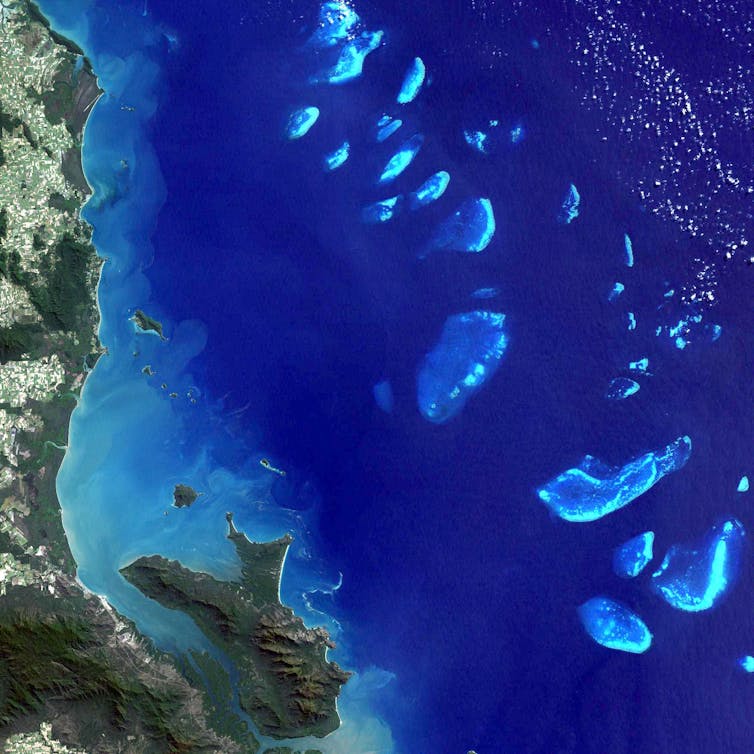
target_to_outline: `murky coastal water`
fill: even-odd
[[[111,9],[99,4],[40,3],[57,30],[75,40],[89,55],[105,93],[87,123],[83,153],[85,172],[94,193],[83,214],[94,228],[94,244],[105,261],[99,287],[100,339],[108,351],[87,379],[81,400],[71,420],[69,447],[58,478],[58,492],[71,548],[79,566],[79,577],[88,588],[102,594],[162,648],[173,652],[199,647],[215,652],[190,620],[147,599],[118,574],[118,569],[142,554],[158,553],[221,578],[235,575],[239,564],[226,536],[225,510],[233,510],[237,524],[252,539],[264,541],[291,531],[297,536],[286,563],[281,598],[311,625],[326,624],[337,638],[338,628],[323,612],[308,609],[304,599],[311,592],[327,593],[337,584],[338,572],[328,573],[309,551],[311,525],[305,516],[270,503],[269,488],[273,477],[257,465],[258,457],[226,467],[216,460],[226,445],[238,446],[237,457],[248,451],[244,442],[231,436],[220,422],[221,405],[208,402],[191,373],[192,361],[206,346],[206,328],[200,321],[166,322],[170,341],[137,332],[130,318],[138,306],[154,312],[149,282],[143,271],[154,253],[149,239],[165,195],[164,181],[149,139],[149,124],[157,105],[161,76],[157,62],[174,43],[158,25],[129,8]],[[374,668],[358,678],[339,703],[344,725],[324,743],[302,738],[296,746],[315,745],[327,752],[352,752],[356,740],[369,749],[390,751],[390,730],[369,715],[365,688],[387,682]],[[180,482],[202,491],[201,504],[180,511],[171,507],[173,487]],[[148,363],[156,374],[150,383],[141,370]],[[348,666],[347,652],[331,653],[336,660]]]
[[[280,594],[309,624],[326,624],[340,646],[331,656],[356,673],[341,695],[342,728],[316,747],[340,753],[621,751],[630,730],[635,751],[739,749],[754,727],[743,711],[754,702],[754,689],[736,661],[754,648],[744,536],[753,524],[738,480],[751,469],[753,389],[748,380],[754,318],[746,306],[751,276],[740,252],[752,228],[741,195],[683,178],[673,140],[696,123],[695,142],[721,156],[712,183],[747,186],[743,117],[696,108],[694,77],[667,51],[645,56],[646,23],[609,3],[579,2],[565,15],[491,2],[434,6],[432,25],[419,5],[337,6],[339,23],[317,27],[318,4],[228,3],[221,12],[205,3],[43,0],[55,27],[85,48],[106,92],[86,125],[83,165],[95,194],[84,210],[104,265],[99,292],[102,342],[108,350],[86,382],[57,484],[80,580],[107,598],[166,650],[207,644],[192,623],[144,598],[117,573],[137,555],[157,553],[222,577],[238,566],[225,535],[225,510],[253,540],[294,533]],[[651,532],[655,558],[627,579],[613,573],[613,552],[643,532]],[[164,322],[167,341],[137,332],[129,318],[138,307]],[[189,510],[170,507],[177,482],[204,493]],[[714,141],[714,122],[741,137]],[[263,456],[288,473],[285,479],[259,464]],[[683,459],[667,459],[673,443],[683,443]],[[657,83],[675,63],[670,90]],[[720,51],[735,61],[737,41]],[[659,20],[676,12],[659,3]]]

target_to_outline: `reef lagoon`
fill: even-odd
[[[325,625],[338,645],[328,655],[353,673],[339,699],[340,729],[323,740],[281,743],[333,754],[436,752],[622,752],[630,738],[632,751],[745,751],[754,736],[754,685],[737,664],[754,650],[751,576],[744,539],[752,524],[748,497],[735,487],[752,468],[754,384],[748,378],[754,316],[748,305],[753,270],[741,252],[752,233],[744,187],[751,184],[751,129],[698,82],[735,80],[742,45],[734,30],[715,44],[715,60],[696,54],[718,20],[680,24],[675,4],[659,2],[648,20],[637,3],[582,2],[574,15],[544,5],[521,9],[455,4],[260,3],[157,0],[41,0],[55,28],[85,49],[105,91],[88,121],[83,148],[84,170],[94,193],[83,211],[104,264],[99,289],[103,356],[89,376],[71,422],[69,445],[56,483],[81,582],[107,598],[159,646],[174,653],[209,644],[192,622],[141,595],[117,571],[141,555],[159,554],[223,578],[240,568],[226,533],[225,512],[254,541],[293,535],[281,582],[281,598],[312,626]],[[706,153],[720,156],[739,186],[711,170],[701,180],[689,156],[662,171],[689,123],[680,97],[654,86],[670,68],[704,127]],[[646,530],[654,533],[654,553],[668,557],[628,580],[613,573],[614,549]],[[709,576],[720,540],[726,548],[724,597]],[[164,339],[133,325],[137,309],[161,323]],[[171,505],[179,483],[202,493],[188,508]],[[573,503],[573,487],[589,486],[589,512]],[[654,68],[641,55],[641,42],[663,52]],[[615,72],[632,71],[630,88]]]

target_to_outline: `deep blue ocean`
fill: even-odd
[[[697,542],[726,516],[753,527],[751,495],[735,491],[741,476],[754,473],[751,275],[745,241],[751,234],[752,129],[735,103],[751,97],[750,56],[741,40],[751,8],[701,11],[695,3],[659,3],[650,15],[641,3],[589,2],[364,2],[354,6],[364,29],[385,32],[359,77],[340,86],[313,82],[330,58],[307,41],[317,27],[319,4],[305,1],[42,0],[43,12],[85,49],[105,91],[87,125],[83,163],[94,194],[84,211],[105,262],[100,288],[101,338],[108,350],[87,381],[58,483],[65,523],[83,583],[106,596],[164,648],[177,651],[203,641],[191,625],[143,598],[116,571],[139,554],[156,552],[226,577],[238,567],[224,531],[226,509],[253,540],[293,533],[280,594],[310,624],[326,624],[339,646],[329,656],[356,673],[341,698],[342,728],[316,747],[330,754],[429,754],[745,752],[754,748],[754,683],[736,662],[754,649],[751,564],[744,547],[740,571],[718,606],[702,613],[674,609],[650,588],[651,575],[671,545]],[[694,443],[690,461],[623,509],[591,523],[566,523],[543,506],[536,490],[588,454],[616,467],[687,434]],[[479,309],[503,313],[507,346],[497,369],[447,423],[429,422],[417,407],[417,375],[450,316]],[[582,627],[577,607],[598,594],[618,600],[641,616],[654,636],[650,651],[635,655],[598,646]],[[468,197],[488,197],[495,212],[496,235],[480,254],[439,249],[419,259],[435,229]],[[377,225],[362,221],[365,205],[414,188],[439,169],[452,176],[447,192],[433,204]],[[620,579],[611,570],[614,547],[650,528],[655,534],[655,562],[635,580]],[[389,189],[376,186],[385,161],[415,132],[425,137],[417,158]],[[416,55],[426,63],[427,80],[414,103],[395,104],[405,70]],[[322,114],[306,136],[290,141],[284,133],[292,111],[316,105]],[[136,332],[129,318],[138,307],[163,322],[168,341]],[[191,509],[170,509],[172,486],[182,481],[205,493]],[[621,401],[604,398],[612,378],[635,378],[640,392]],[[571,224],[556,221],[571,183],[580,193],[579,215]],[[348,139],[351,155],[338,170],[325,171],[322,157]],[[374,129],[383,113],[405,121],[397,133],[379,144]],[[486,155],[465,142],[464,129],[490,131]],[[372,389],[385,380],[392,386],[392,411],[380,409]],[[625,233],[632,239],[634,265],[625,265]],[[259,465],[262,458],[287,472],[284,478]],[[480,288],[498,289],[493,299],[471,297]],[[670,329],[684,319],[682,349]],[[719,170],[696,169],[708,159],[722,163]],[[628,368],[647,357],[647,374]],[[616,281],[626,290],[609,302]]]

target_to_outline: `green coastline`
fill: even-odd
[[[233,661],[240,674],[238,690],[240,706],[252,719],[262,734],[279,739],[312,735],[322,737],[335,730],[339,724],[336,702],[340,689],[351,675],[327,659],[327,650],[335,646],[322,628],[308,629],[300,618],[279,601],[279,586],[284,560],[292,539],[289,534],[273,542],[253,543],[234,527],[232,515],[228,514],[228,537],[233,543],[241,563],[241,577],[236,581],[220,581],[208,574],[189,570],[176,561],[170,561],[157,555],[139,558],[121,570],[126,579],[146,595],[170,609],[183,611],[192,618],[206,636]]]
[[[103,599],[85,590],[75,577],[76,567],[63,527],[55,480],[68,440],[69,421],[87,374],[105,352],[97,338],[99,318],[96,293],[102,264],[91,242],[91,230],[79,213],[91,190],[82,171],[81,148],[86,121],[101,93],[93,67],[76,44],[58,34],[30,0],[4,0],[0,9],[0,752],[14,753],[67,751],[73,754],[169,754],[233,754],[259,751],[259,744],[231,708],[232,689],[226,672],[207,656],[175,657],[160,651]],[[335,704],[340,685],[334,685],[322,722],[297,725],[293,717],[285,730],[292,738],[337,727]],[[271,671],[264,681],[275,704],[272,715],[287,707],[289,684]],[[279,603],[268,616],[271,633],[304,625]],[[163,337],[162,324],[137,309],[134,320],[139,330]],[[190,506],[197,494],[185,485],[174,500]],[[186,575],[186,594],[198,589]],[[187,603],[186,612],[192,616],[200,608]],[[266,701],[257,699],[261,715]]]

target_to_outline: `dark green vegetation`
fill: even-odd
[[[7,113],[0,108],[0,129],[9,133],[21,126],[22,122],[19,118],[13,116]]]
[[[48,90],[43,96],[42,100],[44,104],[45,114],[49,122],[56,125],[63,122],[66,117],[70,117],[73,111],[75,103],[74,98],[74,88],[69,84],[63,81],[56,81],[52,90]]]
[[[194,503],[201,493],[197,493],[194,489],[187,485],[181,484],[177,484],[174,489],[173,498],[174,498],[173,505],[175,508],[189,507]]]
[[[37,141],[34,137],[27,123],[23,122],[20,118],[11,116],[0,109],[0,129],[10,132],[20,127],[25,138],[30,145],[36,150],[39,146]]]
[[[79,210],[79,205],[74,199],[67,199],[62,195],[58,193],[52,193],[48,201],[49,206],[62,212],[65,212],[74,216]]]
[[[253,543],[236,530],[228,513],[229,537],[233,542],[242,565],[241,578],[236,582],[220,581],[205,573],[191,571],[178,563],[157,556],[141,557],[120,572],[145,594],[169,608],[182,610],[192,618],[202,630],[235,664],[239,674],[238,691],[240,705],[264,734],[278,738],[298,737],[308,735],[323,736],[339,727],[336,700],[349,675],[325,657],[327,648],[333,646],[325,629],[307,629],[301,619],[279,601],[279,583],[286,552],[292,540],[289,535],[270,543]]]
[[[7,612],[9,599],[6,597],[0,629],[0,683],[3,692],[0,701],[0,725],[8,725],[17,715],[36,711],[47,694],[53,693],[63,698],[84,699],[95,697],[106,699],[112,704],[111,715],[116,726],[124,721],[130,696],[140,697],[149,718],[147,726],[161,726],[171,702],[154,698],[147,689],[142,689],[113,673],[105,658],[95,652],[97,641],[89,624],[79,617],[56,614],[45,614],[39,610],[39,600],[35,600],[34,610],[29,614]]]
[[[76,149],[70,149],[63,153],[62,160],[62,171],[66,179],[84,195],[91,193],[91,190],[86,180],[82,166],[80,150]]]
[[[38,720],[52,719],[54,738],[96,754],[111,754],[117,751],[137,751],[146,754],[223,754],[241,751],[230,740],[221,738],[208,729],[200,698],[168,661],[139,641],[124,643],[113,640],[116,632],[133,632],[133,627],[114,618],[95,597],[85,597],[74,582],[57,579],[54,585],[56,596],[40,591],[38,585],[10,587],[0,601],[0,738],[38,726]],[[39,565],[36,558],[31,557],[31,566]]]
[[[6,252],[0,245],[0,275],[18,285],[24,286],[27,282],[28,278],[22,268],[20,254],[14,250]]]
[[[205,709],[211,726],[216,730],[221,731],[241,745],[243,751],[258,752],[259,743],[249,729],[245,721],[240,718],[233,709],[233,690],[230,678],[227,672],[218,661],[205,652],[191,651],[190,662],[186,663],[183,672],[196,688],[205,689]]]
[[[28,458],[20,460],[19,466],[22,482],[18,495],[27,505],[29,512],[20,526],[31,545],[35,547],[44,546],[47,550],[48,561],[72,576],[75,572],[75,563],[66,538],[55,486],[56,475],[63,458],[62,449],[67,441],[67,420],[75,405],[75,397],[71,394],[58,394],[51,402],[35,404],[35,413],[42,419],[43,429],[39,432],[30,433],[20,432],[18,437],[19,443],[30,450]]]
[[[132,318],[138,328],[145,333],[154,333],[160,336],[161,339],[165,340],[162,324],[158,320],[154,319],[138,308]]]
[[[65,370],[65,387],[48,402],[29,402],[20,409],[3,406],[8,412],[35,416],[39,421],[35,432],[19,431],[16,437],[18,450],[13,484],[2,493],[11,494],[30,513],[16,519],[16,524],[33,547],[45,546],[50,563],[71,574],[75,567],[64,532],[55,487],[55,478],[67,440],[67,427],[83,375],[97,359],[95,285],[100,265],[90,241],[90,229],[78,217],[81,200],[76,201],[74,192],[68,199],[59,194],[50,196],[49,206],[38,208],[42,219],[52,207],[69,215],[65,235],[52,239],[42,223],[33,231],[32,246],[37,253],[37,261],[24,260],[19,252],[24,246],[14,247],[8,243],[8,228],[12,220],[7,207],[0,209],[0,275],[14,285],[24,289],[42,321],[33,323],[23,319],[0,329],[0,363],[23,360],[34,362],[55,353]],[[42,58],[53,53],[52,42],[45,26],[40,27],[33,9],[24,4],[27,12],[17,27],[31,58]],[[99,93],[95,86],[94,93],[88,89],[84,100],[77,94],[76,113],[67,114],[66,126],[78,140],[84,121],[80,114],[88,112]],[[27,123],[0,108],[0,129],[4,132],[21,132],[32,148],[39,148]],[[56,70],[54,77],[74,83],[76,53],[68,47],[63,55],[67,63]],[[44,95],[26,91],[31,103]],[[16,191],[25,190],[22,184],[6,188]],[[9,465],[9,459],[0,456],[0,465]]]
[[[40,342],[42,331],[40,326],[35,324],[25,325],[15,323],[8,327],[0,327],[0,364],[17,360],[34,348],[35,344]]]
[[[56,244],[52,253],[44,265],[45,280],[41,282],[29,284],[29,291],[32,302],[50,329],[73,330],[80,321],[82,315],[86,310],[90,292],[87,282],[87,274],[92,252],[91,246],[77,241],[67,236]]]
[[[27,12],[31,21],[35,22],[42,25],[51,39],[57,44],[65,48],[76,56],[84,54],[80,47],[73,42],[53,30],[49,21],[42,13],[35,2],[27,2]]]

